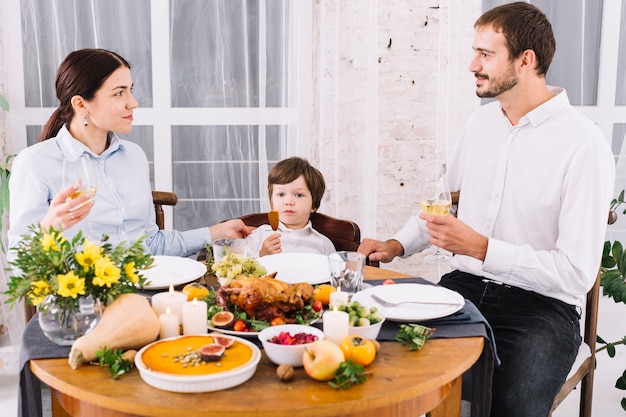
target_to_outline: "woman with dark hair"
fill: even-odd
[[[119,138],[115,133],[128,133],[132,130],[133,110],[139,105],[131,93],[133,86],[129,62],[116,53],[101,49],[83,49],[69,53],[58,69],[55,85],[59,105],[46,124],[38,143],[21,151],[14,160],[10,184],[10,211],[9,248],[14,247],[32,224],[39,224],[45,231],[52,226],[63,230],[68,240],[81,230],[95,239],[107,234],[111,243],[136,240],[142,234],[147,234],[146,244],[154,255],[188,256],[199,251],[206,243],[218,238],[247,236],[251,230],[240,220],[233,220],[208,227],[183,232],[158,230],[152,201],[148,162],[145,153],[138,145]],[[81,186],[81,180],[77,178],[75,184],[63,186],[63,161],[75,161],[85,157],[87,168],[93,175],[98,192],[71,198]]]

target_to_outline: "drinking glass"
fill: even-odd
[[[451,194],[444,177],[440,176],[437,180],[426,181],[422,183],[420,194],[420,203],[421,211],[430,215],[445,216],[450,212],[451,204]],[[445,262],[450,260],[450,256],[442,252],[440,248],[436,246],[436,251],[424,258],[428,263],[436,263]]]
[[[330,278],[330,282],[333,287],[340,289],[341,292],[347,293],[349,297],[360,291],[362,286],[365,262],[366,256],[362,253],[350,251],[340,251],[328,255],[329,262]]]
[[[65,187],[74,183],[80,179],[81,183],[79,189],[69,196],[68,200],[74,199],[83,194],[89,194],[92,199],[95,195],[97,188],[95,180],[95,176],[92,170],[89,156],[85,154],[82,154],[74,161],[67,159],[63,159],[63,186]]]
[[[66,201],[74,199],[83,194],[88,194],[91,198],[87,201],[71,209],[76,210],[93,199],[97,190],[95,170],[93,169],[89,155],[85,154],[81,154],[76,160],[70,160],[65,158],[63,161],[62,173],[63,177],[63,188],[76,183],[80,179],[81,183],[80,187],[73,193],[67,197]],[[83,236],[91,239],[89,228],[89,218],[87,217],[80,222],[80,228],[83,232]]]

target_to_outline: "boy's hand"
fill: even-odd
[[[260,251],[259,255],[264,256],[279,253],[282,251],[280,237],[280,233],[274,233],[263,241]]]

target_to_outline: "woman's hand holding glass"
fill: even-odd
[[[92,209],[94,202],[90,194],[81,194],[73,198],[70,197],[75,195],[81,184],[70,184],[57,193],[51,201],[49,209],[45,217],[41,220],[41,225],[44,231],[48,231],[51,226],[58,229],[66,230],[73,226],[87,217]]]

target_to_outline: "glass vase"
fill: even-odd
[[[53,295],[49,295],[45,299],[38,307],[38,317],[40,326],[44,334],[53,342],[59,345],[70,346],[78,338],[94,329],[100,320],[102,313],[101,303],[89,296],[79,298],[79,302],[77,307],[70,309],[59,303],[57,297]]]

